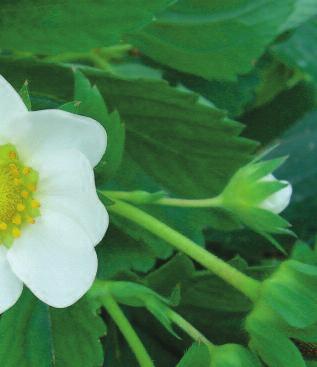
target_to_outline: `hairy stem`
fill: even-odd
[[[154,367],[154,364],[151,359],[143,344],[136,333],[129,321],[117,303],[111,295],[109,291],[102,299],[103,306],[105,307],[107,311],[118,327],[125,338],[130,347],[133,352],[141,367]]]
[[[199,343],[203,343],[207,345],[211,348],[215,347],[214,346],[204,335],[186,320],[180,315],[171,309],[169,307],[166,312],[167,312],[170,319],[171,320],[181,329],[187,334],[195,341]]]
[[[246,275],[211,253],[180,233],[170,227],[144,211],[129,204],[121,201],[114,201],[116,202],[108,207],[109,211],[110,211],[126,218],[136,223],[167,242],[196,261],[215,274],[254,301],[257,297],[260,283],[252,278]]]

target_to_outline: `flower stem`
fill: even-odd
[[[222,197],[218,196],[216,197],[204,199],[188,199],[168,198],[164,198],[160,199],[153,204],[156,204],[168,206],[189,207],[217,207],[221,206],[221,198]]]
[[[110,211],[126,218],[136,223],[164,240],[202,265],[225,281],[244,294],[253,301],[256,299],[260,283],[256,280],[246,275],[211,253],[180,233],[170,227],[144,211],[129,204],[121,201],[115,201],[113,205],[108,206],[109,211]],[[113,199],[111,195],[109,199]]]
[[[125,338],[130,347],[139,363],[140,367],[154,367],[154,364],[151,359],[143,344],[136,333],[129,321],[117,303],[111,295],[109,291],[102,299],[103,306],[105,307],[111,317],[115,322],[118,327]]]
[[[77,61],[84,61],[89,62],[93,64],[97,67],[109,72],[112,72],[110,62],[113,58],[115,60],[119,60],[133,47],[128,44],[120,44],[115,46],[93,49],[86,52],[68,52],[46,57],[45,56],[44,61],[48,62],[61,63],[71,63]]]
[[[91,56],[90,52],[80,52],[82,53],[76,52],[67,52],[65,53],[58,54],[56,55],[48,56],[44,58],[44,61],[48,62],[61,63],[73,62],[78,60],[87,61],[91,61]]]
[[[222,199],[220,195],[212,198],[198,199],[187,199],[173,198],[163,197],[153,201],[149,201],[148,204],[153,205],[173,206],[182,207],[201,207],[199,208],[206,207],[220,207],[222,204]],[[130,202],[130,203],[139,204],[141,203],[144,204],[144,202],[140,202],[140,197],[139,192],[117,191],[100,191],[105,195],[113,198]],[[145,192],[141,192],[141,194],[145,194]],[[156,195],[148,193],[148,195]]]
[[[199,343],[203,343],[207,345],[212,348],[214,347],[214,344],[208,340],[205,336],[186,320],[180,315],[168,307],[166,311],[171,321],[172,320],[180,329],[181,329],[187,334],[195,341]]]

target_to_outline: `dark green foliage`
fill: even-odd
[[[297,244],[290,260],[249,229],[255,230],[290,252],[295,238],[282,235],[276,243],[271,234],[289,234],[289,222],[297,236],[313,244],[317,231],[317,129],[316,96],[317,74],[317,0],[125,0],[81,1],[63,0],[3,0],[0,7],[0,72],[19,92],[29,110],[58,108],[98,120],[107,130],[108,146],[105,156],[95,170],[97,189],[104,204],[109,207],[115,203],[107,197],[107,191],[133,191],[133,204],[170,226],[256,279],[263,280],[255,305],[235,289],[184,255],[178,253],[162,239],[124,218],[112,213],[107,234],[97,247],[99,266],[96,284],[113,284],[112,293],[148,351],[156,367],[259,367],[262,362],[269,367],[317,367],[314,358],[317,328],[316,287],[316,253],[303,243]],[[14,307],[0,317],[0,367],[139,367],[134,355],[100,300],[91,303],[94,288],[87,296],[68,309],[53,309],[40,302],[27,289]],[[278,179],[291,181],[294,193],[290,206],[280,216],[256,207],[269,195],[285,186],[279,182],[256,182],[275,169]],[[198,208],[163,206],[155,202],[161,198],[203,199],[221,194],[225,188],[226,208]],[[173,309],[217,346],[212,348],[194,341],[168,317],[168,309]],[[266,161],[252,161],[258,151],[264,151],[276,142],[278,146],[265,157]],[[273,159],[287,156],[287,161],[279,167],[282,161]],[[249,177],[240,177],[246,169]]]

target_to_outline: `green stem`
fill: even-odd
[[[209,341],[205,336],[186,320],[180,315],[171,309],[169,307],[166,312],[171,320],[181,329],[187,334],[195,341],[199,343],[203,343],[207,345],[212,348],[215,347],[214,344]]]
[[[91,53],[90,56],[90,61],[97,67],[104,70],[105,71],[112,72],[112,69],[108,61],[107,61],[100,56],[96,53]]]
[[[90,62],[97,67],[110,72],[112,71],[111,67],[109,63],[112,59],[119,59],[123,58],[126,53],[133,47],[127,43],[118,45],[96,49],[86,52],[69,52],[51,56],[48,56],[44,59],[46,62],[63,63],[78,61],[80,60]]]
[[[217,197],[202,199],[190,199],[168,198],[164,197],[153,201],[150,201],[146,204],[157,205],[169,206],[186,207],[220,207],[222,204],[222,200],[221,196],[215,196]],[[104,195],[117,199],[127,201],[131,203],[138,204],[143,204],[140,198],[139,192],[117,191],[101,191]],[[148,193],[149,196],[156,195]],[[144,196],[145,192],[141,192]]]
[[[189,207],[217,207],[221,206],[221,198],[222,197],[218,196],[216,197],[205,199],[188,199],[168,198],[164,198],[160,199],[153,204],[157,204],[167,206]]]
[[[103,306],[105,307],[111,317],[115,322],[129,345],[139,363],[140,367],[154,367],[154,364],[144,346],[130,323],[117,303],[111,295],[109,291],[102,299]]]
[[[106,60],[119,59],[119,60],[125,56],[133,47],[132,45],[128,44],[118,44],[120,45],[116,45],[107,47],[103,47],[99,49],[96,49],[96,52],[106,59]]]
[[[60,63],[73,62],[78,60],[87,61],[91,61],[91,53],[89,52],[80,53],[76,52],[67,52],[69,53],[64,53],[56,55],[48,56],[44,58],[44,61],[49,62]]]
[[[113,205],[108,206],[109,211],[110,211],[126,218],[134,222],[161,238],[205,267],[238,290],[240,291],[253,301],[256,299],[260,283],[252,278],[246,275],[211,253],[206,250],[191,240],[162,222],[142,210],[124,202],[116,201]],[[113,199],[111,195],[109,199]]]
[[[71,63],[77,61],[84,61],[92,63],[95,66],[106,71],[107,71],[111,72],[111,68],[110,65],[107,60],[103,59],[96,51],[92,50],[92,51],[84,53],[77,53],[73,52],[65,53],[57,55],[49,56],[44,59],[44,61],[54,63]]]

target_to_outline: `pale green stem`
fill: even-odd
[[[89,52],[78,53],[76,52],[66,52],[68,53],[64,53],[56,55],[48,56],[44,58],[44,61],[49,62],[60,63],[73,62],[77,60],[80,60],[91,61],[91,53]]]
[[[82,53],[77,53],[73,52],[60,54],[46,57],[43,61],[54,63],[72,63],[80,60],[89,62],[93,64],[97,67],[106,71],[111,71],[111,68],[107,60],[103,59],[99,54],[94,51],[88,51],[90,52]]]
[[[128,44],[121,44],[123,45],[118,45],[96,49],[86,52],[69,52],[45,57],[45,61],[49,62],[60,63],[70,63],[78,60],[91,62],[97,67],[110,72],[112,71],[111,67],[109,63],[112,59],[120,59],[133,47]]]
[[[108,46],[110,47],[105,47],[98,49],[94,51],[99,54],[107,60],[118,59],[120,59],[126,55],[133,47],[132,45],[128,44],[118,44],[120,45]]]
[[[172,206],[183,207],[198,207],[202,208],[211,207],[222,207],[222,199],[220,195],[212,198],[198,199],[191,199],[169,198],[165,198],[167,197],[156,199],[158,200],[148,202],[147,204],[154,205]],[[136,204],[142,203],[139,201],[135,192],[121,191],[100,191],[105,195],[113,198],[130,202]]]
[[[256,280],[246,275],[211,253],[180,233],[170,227],[144,211],[129,204],[121,201],[115,201],[113,205],[108,206],[109,211],[110,211],[126,218],[151,232],[190,257],[215,274],[241,292],[253,301],[257,298],[260,283]],[[109,199],[114,199],[111,195]]]
[[[155,367],[154,364],[144,346],[127,318],[117,303],[111,295],[109,291],[102,299],[102,303],[105,308],[118,327],[121,332],[125,338],[130,347],[134,354],[138,362],[141,367]]]
[[[167,198],[163,198],[158,200],[153,204],[157,204],[167,206],[189,207],[220,207],[222,202],[220,196],[204,199],[189,199]]]
[[[205,336],[186,320],[180,315],[171,309],[169,307],[166,312],[171,320],[181,329],[187,334],[195,341],[199,343],[203,343],[207,345],[212,348],[215,347],[214,344],[209,341]]]

